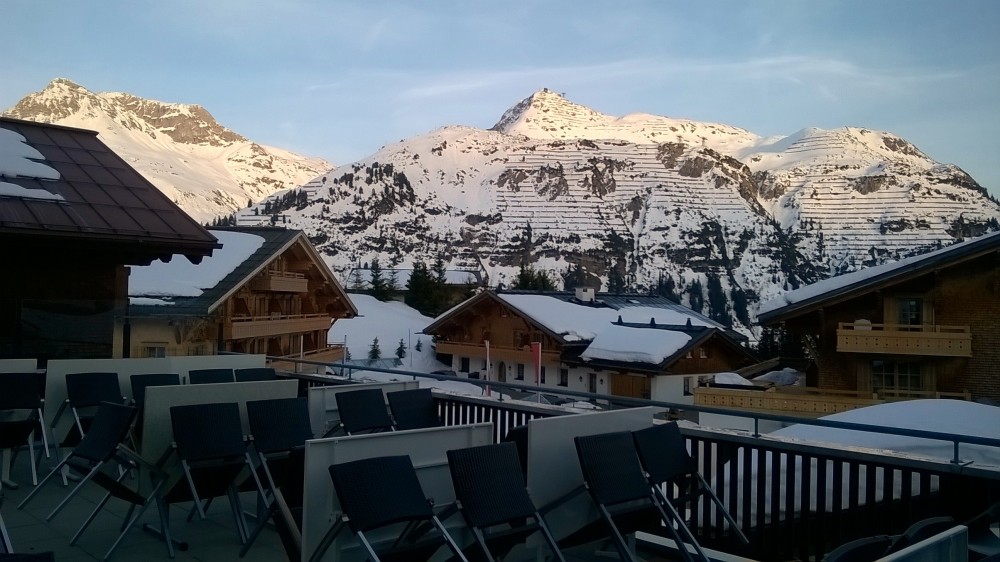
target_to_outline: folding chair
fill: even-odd
[[[380,388],[341,392],[335,395],[340,417],[340,426],[348,436],[362,432],[375,432],[390,431],[394,429],[392,420],[386,407],[384,394]]]
[[[954,518],[946,516],[925,519],[912,524],[908,527],[904,533],[894,537],[891,543],[885,551],[884,555],[892,554],[958,525]]]
[[[386,394],[396,429],[403,430],[438,427],[443,425],[437,410],[437,406],[434,400],[431,389],[416,389],[391,392]]]
[[[0,451],[7,449],[11,450],[10,462],[13,463],[16,452],[21,446],[28,445],[33,485],[37,485],[38,481],[37,477],[36,458],[34,453],[35,429],[40,431],[46,457],[49,457],[47,437],[42,420],[42,395],[37,374],[33,373],[9,373],[0,375],[0,383],[4,391],[0,394]]]
[[[83,475],[80,481],[46,517],[46,521],[51,520],[82,488],[86,483],[100,474],[106,476],[99,471],[113,462],[121,466],[127,465],[117,453],[127,435],[136,412],[134,407],[103,401],[99,406],[88,431],[79,444],[46,475],[43,479],[18,505],[18,509],[24,508],[54,475],[61,473],[63,467],[67,467]],[[118,476],[122,476],[123,471],[119,469]]]
[[[635,562],[636,558],[626,542],[624,535],[643,529],[650,528],[652,523],[659,529],[661,520],[676,543],[679,551],[685,560],[691,560],[690,554],[682,541],[679,533],[669,522],[680,519],[675,512],[669,513],[670,505],[659,501],[646,478],[637,455],[631,432],[624,431],[597,435],[579,436],[574,438],[585,486],[597,507],[602,520],[605,524],[622,559]],[[708,560],[704,553],[698,552],[701,560]],[[654,517],[650,517],[652,506]]]
[[[224,495],[228,497],[241,542],[246,543],[248,534],[237,487],[237,479],[245,469],[249,469],[259,494],[263,495],[262,486],[253,467],[247,444],[243,436],[238,403],[211,403],[170,407],[170,413],[176,451],[184,476],[165,493],[164,498],[167,504],[192,501],[195,509],[201,519],[205,519],[205,501]]]
[[[126,399],[122,394],[117,373],[109,372],[88,372],[84,373],[70,373],[65,376],[67,398],[57,411],[50,427],[54,428],[65,410],[68,406],[74,418],[74,427],[67,434],[59,447],[72,447],[78,444],[84,435],[92,420],[97,407],[103,402],[124,404]]]
[[[266,513],[249,539],[240,552],[240,558],[244,557],[256,538],[266,525],[267,519],[273,518],[283,547],[289,560],[300,560],[302,555],[302,543],[301,532],[304,501],[304,448],[298,448],[289,452],[284,472],[276,479],[276,487],[271,490],[272,496]]]
[[[0,510],[0,553],[4,554],[13,553],[13,546],[2,516],[2,510]],[[2,508],[3,498],[3,487],[2,480],[0,480],[0,508]]]
[[[235,369],[234,372],[236,382],[265,381],[274,380],[278,380],[279,378],[273,368],[265,367],[267,368],[249,368]]]
[[[235,381],[235,376],[232,369],[197,369],[189,371],[188,380],[188,384],[199,384],[230,383]]]
[[[679,513],[677,506],[696,501],[702,496],[708,496],[745,546],[749,541],[737,523],[699,472],[697,462],[689,455],[684,438],[675,422],[663,424],[659,424],[633,433],[636,449],[647,476],[659,499],[670,507],[672,511]],[[700,552],[701,548],[693,534],[684,523],[683,518],[678,518],[677,523],[679,529],[687,535],[693,545]],[[675,499],[676,503],[672,502],[664,492],[662,487],[678,486],[679,494]]]
[[[874,561],[882,558],[888,547],[892,544],[893,538],[886,535],[878,535],[854,540],[844,544],[829,552],[822,558],[823,562],[859,562]]]
[[[139,374],[130,376],[130,383],[132,391],[133,403],[138,412],[136,418],[135,427],[141,429],[145,404],[145,395],[147,387],[158,386],[176,386],[181,384],[180,375],[175,373],[156,373],[152,374]],[[137,437],[136,441],[141,443],[141,437],[138,430],[135,433]]]
[[[310,558],[313,562],[321,558],[345,525],[353,532],[373,562],[396,560],[405,561],[427,559],[443,545],[447,546],[458,559],[467,562],[466,558],[434,512],[430,500],[425,496],[409,456],[388,456],[364,459],[330,466],[329,471],[343,514],[342,518],[333,525]],[[389,547],[378,552],[367,535],[371,531],[399,524],[406,524]],[[422,523],[432,525],[438,533],[428,535],[429,531]]]
[[[459,508],[480,549],[488,562],[501,558],[535,532],[540,532],[557,560],[566,562],[554,538],[528,494],[522,474],[515,444],[508,442],[447,451],[449,466]],[[491,533],[489,529],[500,527]]]
[[[313,438],[306,397],[248,401],[246,407],[254,448],[259,462],[257,475],[270,497],[265,496],[266,509],[262,514],[242,551],[241,556],[248,550],[273,514],[271,504],[279,487],[279,482],[286,482],[289,471],[301,482],[304,468],[293,461],[291,452],[304,449],[305,441]]]

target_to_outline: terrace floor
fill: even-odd
[[[61,480],[49,482],[23,510],[16,509],[17,504],[33,489],[27,452],[23,451],[17,458],[11,471],[11,479],[20,485],[18,490],[3,486],[2,515],[16,553],[31,553],[54,551],[57,562],[77,562],[101,560],[119,533],[118,529],[128,509],[128,503],[112,498],[75,546],[68,544],[76,531],[103,496],[103,490],[95,484],[88,485],[50,522],[45,521],[46,516],[71,489],[62,487]],[[176,561],[204,561],[237,560],[241,545],[226,498],[221,498],[212,503],[203,522],[196,517],[190,522],[186,521],[188,503],[175,506],[170,510],[172,534],[189,544],[189,550],[176,552]],[[132,528],[111,559],[122,561],[140,560],[147,562],[170,560],[164,543],[152,534]],[[269,528],[260,535],[244,559],[249,562],[282,560],[287,558],[276,532]],[[160,522],[153,506],[143,515],[143,521],[158,526]],[[245,509],[255,509],[253,493],[242,496]],[[40,480],[54,463],[43,458],[39,474]]]

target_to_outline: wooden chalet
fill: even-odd
[[[507,292],[483,292],[438,317],[424,332],[434,336],[437,354],[461,376],[511,382],[535,383],[537,356],[532,350],[533,341],[541,344],[538,385],[612,395],[687,402],[698,375],[732,370],[755,362],[752,356],[741,344],[742,336],[687,308],[661,297],[629,295],[595,295],[592,290],[579,290],[575,293]]]
[[[220,350],[330,362],[342,360],[345,352],[342,345],[330,345],[327,340],[328,330],[335,319],[356,317],[357,310],[332,272],[301,231],[269,227],[234,227],[210,231],[224,244],[218,254],[196,266],[185,264],[154,264],[145,268],[134,268],[129,288],[130,304],[128,316],[119,326],[130,333],[130,355],[137,357],[210,354]]]
[[[127,265],[145,265],[157,260],[200,261],[218,247],[216,239],[100,140],[94,131],[0,117],[0,248],[6,273],[0,276],[0,358],[38,358],[42,363],[53,358],[105,358],[114,356],[122,343],[114,338],[115,318],[124,314],[127,302]]]
[[[762,306],[758,319],[764,325],[781,325],[790,333],[812,343],[809,351],[819,367],[815,385],[821,389],[852,390],[882,399],[932,397],[947,393],[971,393],[972,398],[1000,399],[1000,233],[993,233],[918,256],[832,278],[792,291]]]

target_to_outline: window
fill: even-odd
[[[524,380],[524,375],[525,365],[523,364],[517,364],[516,369],[516,380]]]
[[[564,387],[568,386],[568,381],[569,373],[568,369],[560,369],[559,381],[559,385]]]
[[[545,384],[546,382],[546,367],[541,365],[540,370],[540,384]]]
[[[460,367],[459,371],[462,372],[468,373],[470,369],[470,359],[466,357],[460,357]]]
[[[483,359],[482,363],[481,370],[487,370],[487,366],[488,367],[486,359]]]
[[[148,344],[144,346],[144,357],[151,358],[162,358],[166,357],[166,344]]]
[[[704,359],[708,358],[708,354],[706,349],[704,347],[700,347],[698,348],[699,358]]]
[[[590,373],[588,376],[588,392],[593,393],[597,393],[597,373]]]
[[[919,298],[899,298],[897,301],[898,315],[898,324],[906,326],[913,326],[923,324],[923,299]]]
[[[921,374],[920,364],[915,362],[874,360],[871,367],[872,379],[872,391],[880,393],[886,392],[892,395],[905,395],[909,391],[916,391],[923,390],[923,380]]]
[[[693,394],[691,386],[692,377],[683,377],[683,396],[689,396]]]

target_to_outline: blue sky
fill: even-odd
[[[203,104],[222,124],[256,141],[343,164],[364,157],[385,144],[453,123],[490,128],[506,108],[545,86],[570,99],[612,116],[638,112],[733,124],[765,136],[790,134],[804,127],[860,126],[897,133],[937,160],[959,165],[1000,197],[1000,1],[780,1],[555,1],[449,2],[182,0],[80,2],[76,0],[0,0],[4,24],[3,55],[0,59],[0,108],[7,108],[56,77],[67,77],[93,91],[123,91],[163,101]]]

